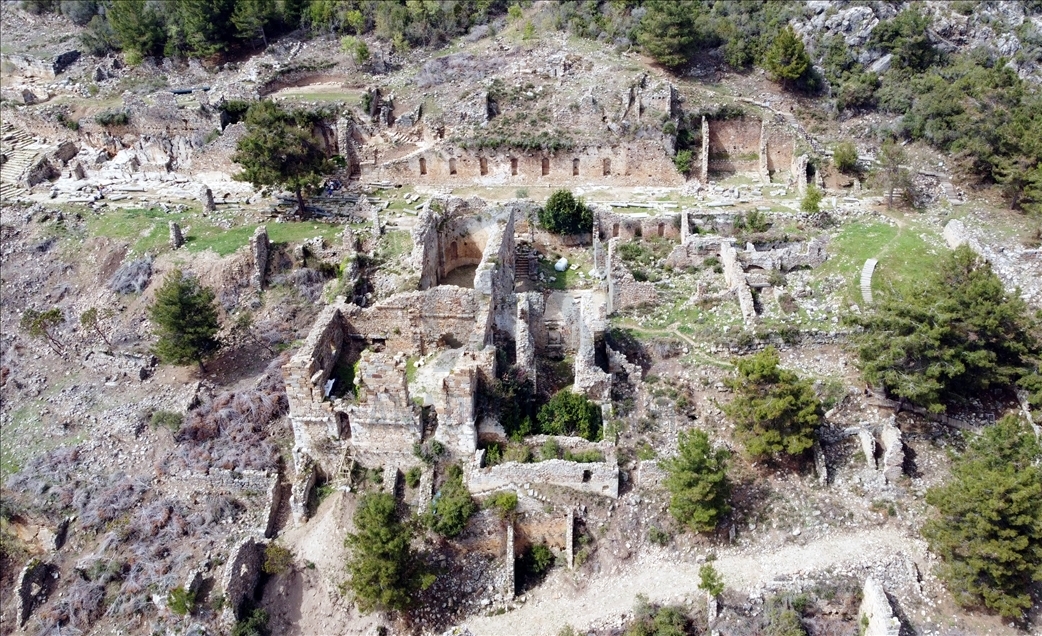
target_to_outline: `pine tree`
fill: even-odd
[[[1031,586],[1042,578],[1042,446],[1028,425],[1019,416],[1009,415],[972,438],[966,451],[953,460],[951,482],[928,490],[926,501],[937,509],[938,516],[924,526],[923,533],[931,548],[944,562],[939,572],[958,603],[968,606],[983,606],[1008,618],[1019,619],[1032,607]]]
[[[60,309],[54,308],[42,312],[28,307],[23,313],[20,320],[20,328],[32,337],[45,340],[54,352],[60,355],[64,352],[64,346],[56,334],[56,330],[64,321],[64,317]]]
[[[1036,370],[1040,354],[1037,334],[1040,327],[1031,317],[1023,300],[1008,292],[988,264],[965,245],[950,253],[933,275],[906,294],[887,296],[871,313],[850,317],[849,321],[864,328],[858,342],[863,375],[868,383],[881,385],[890,393],[936,412],[944,411],[947,404],[996,388],[1008,388]]]
[[[121,0],[107,5],[106,17],[117,37],[121,47],[127,53],[130,63],[140,62],[142,57],[156,55],[162,52],[166,37],[164,31],[162,18],[147,4],[146,0]]]
[[[236,37],[246,40],[254,40],[259,36],[266,47],[268,43],[266,38],[265,27],[273,20],[276,13],[276,8],[274,0],[237,0],[231,18],[236,30]]]
[[[766,54],[765,65],[767,70],[786,87],[793,87],[810,71],[810,60],[803,43],[789,26],[779,32]]]
[[[695,15],[696,8],[694,3],[674,0],[658,0],[645,3],[646,12],[641,20],[637,40],[647,53],[668,68],[676,69],[688,63],[697,46]]]
[[[187,276],[179,269],[175,269],[168,275],[156,294],[155,302],[150,308],[150,316],[158,336],[158,341],[155,346],[155,353],[162,361],[178,365],[196,361],[204,371],[203,359],[217,350],[220,342],[215,337],[219,329],[218,313],[213,290],[201,286],[196,278]]]
[[[435,577],[425,572],[411,546],[414,530],[397,518],[395,497],[388,493],[370,493],[363,496],[353,518],[356,533],[348,534],[346,544],[351,551],[347,567],[350,579],[348,584],[354,593],[360,611],[403,611],[413,606],[417,592],[430,586]]]
[[[273,101],[261,101],[250,106],[245,118],[246,134],[238,141],[237,151],[231,159],[242,166],[243,170],[233,178],[243,181],[248,181],[256,187],[280,186],[295,192],[300,217],[307,218],[303,192],[319,186],[324,175],[335,170],[335,162],[329,158],[311,130],[311,122],[306,115],[289,113]]]
[[[887,208],[893,207],[895,191],[907,191],[911,186],[911,176],[907,168],[903,165],[907,160],[907,155],[899,145],[892,141],[888,141],[881,145],[879,157],[880,168],[878,174],[884,188],[887,192]]]
[[[699,429],[687,433],[681,432],[679,438],[679,452],[677,456],[664,461],[663,466],[668,474],[664,483],[671,496],[669,511],[676,520],[695,532],[707,532],[713,530],[730,509],[727,502],[730,492],[730,485],[726,476],[726,467],[730,454],[726,449],[712,450],[707,434]]]
[[[754,457],[767,459],[782,456],[800,458],[813,446],[816,430],[821,421],[821,405],[813,390],[809,381],[801,379],[794,372],[780,368],[778,352],[771,346],[759,353],[737,361],[739,377],[726,382],[736,394],[735,398],[723,407],[724,413],[734,421],[737,427],[737,436],[744,441],[747,452]]]

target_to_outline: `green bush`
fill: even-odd
[[[591,441],[599,441],[602,430],[602,416],[600,407],[582,395],[572,392],[569,387],[557,392],[539,411],[537,418],[541,433],[549,435],[577,435]]]
[[[412,466],[405,474],[405,479],[406,485],[410,488],[416,488],[419,486],[421,478],[421,469],[417,466]]]
[[[292,566],[293,560],[293,554],[289,549],[277,543],[271,542],[265,548],[265,559],[262,568],[263,572],[270,575],[275,575],[280,574],[286,571]]]
[[[522,557],[522,567],[526,573],[535,578],[541,577],[546,572],[554,565],[556,559],[549,547],[544,543],[537,543],[529,546],[524,553]]]
[[[690,174],[693,166],[693,154],[691,150],[681,150],[676,153],[673,161],[677,171],[686,176]]]
[[[195,594],[188,592],[182,587],[176,587],[169,591],[167,600],[168,605],[172,612],[180,616],[184,616],[191,613],[195,604]]]
[[[125,125],[129,123],[129,116],[126,112],[120,111],[105,111],[95,116],[95,122],[105,127]]]
[[[575,198],[570,191],[561,189],[552,193],[546,203],[539,211],[538,216],[540,224],[549,231],[556,234],[575,234],[591,232],[593,223],[593,212],[579,199]]]
[[[443,444],[437,440],[429,440],[421,444],[417,442],[413,444],[413,454],[427,465],[435,465],[445,454],[446,450]]]
[[[553,459],[559,459],[562,453],[562,449],[556,439],[552,438],[548,438],[544,442],[540,450],[540,460],[545,461]]]
[[[633,617],[624,627],[623,636],[686,636],[692,632],[692,622],[682,607],[676,606],[660,606],[651,604],[645,594],[637,594]]]
[[[266,611],[260,608],[256,608],[247,615],[236,622],[232,632],[232,636],[269,636],[268,623],[269,617]]]
[[[714,597],[720,596],[724,589],[724,585],[722,577],[711,563],[706,563],[700,567],[699,573],[700,581],[698,587]]]
[[[461,533],[470,517],[478,509],[462,480],[463,473],[461,467],[456,464],[449,466],[445,480],[440,489],[435,495],[426,517],[427,525],[434,531],[443,536],[451,538]]]
[[[855,145],[849,141],[845,141],[837,144],[833,151],[833,160],[838,170],[843,173],[848,174],[854,174],[857,170],[857,163],[858,157]]]
[[[490,496],[485,502],[484,508],[494,510],[499,518],[506,519],[512,516],[518,505],[518,497],[515,491],[499,491]]]
[[[154,428],[162,427],[167,428],[176,433],[181,427],[184,418],[182,414],[169,411],[161,410],[153,413],[150,419],[150,425]]]
[[[822,191],[815,184],[808,184],[807,187],[806,193],[801,202],[801,210],[810,213],[818,213],[820,210],[820,203],[823,197]]]
[[[563,459],[578,463],[592,463],[603,462],[605,458],[604,454],[600,451],[596,449],[588,449],[586,450],[574,451],[565,450]]]

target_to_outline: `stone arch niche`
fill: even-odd
[[[421,176],[427,175],[427,166],[426,159],[421,157],[419,160],[419,172]]]
[[[470,288],[474,287],[474,275],[483,255],[489,236],[487,227],[478,219],[471,217],[458,217],[447,221],[439,232],[439,258],[438,285],[453,285]]]
[[[550,159],[547,157],[542,157],[541,162],[541,172],[542,176],[548,176],[550,173]]]

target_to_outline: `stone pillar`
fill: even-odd
[[[680,210],[681,226],[681,235],[680,242],[682,245],[687,242],[690,232],[689,215],[687,209]]]
[[[859,612],[859,623],[864,626],[863,636],[898,636],[901,631],[901,622],[895,615],[885,592],[880,583],[870,576],[865,582],[863,590],[863,599]]]
[[[758,173],[763,184],[770,184],[770,176],[768,167],[767,146],[767,119],[762,120],[758,157]]]
[[[169,224],[169,239],[171,248],[176,250],[184,244],[184,240],[180,226],[176,223],[171,221]]]
[[[700,179],[703,184],[708,184],[709,148],[709,126],[707,117],[703,115],[701,129],[702,139],[701,156]]]
[[[567,563],[569,569],[574,569],[574,529],[575,521],[574,517],[575,513],[573,508],[569,508],[566,520],[566,528],[565,547]]]
[[[795,185],[801,197],[806,195],[807,187],[807,168],[809,161],[809,157],[805,154],[793,157],[791,169],[792,176],[795,180]]]
[[[214,212],[216,208],[212,191],[209,187],[204,186],[200,192],[200,201],[203,203],[203,212]]]
[[[901,430],[896,426],[896,418],[892,417],[884,426],[881,433],[881,441],[884,450],[881,469],[888,483],[894,483],[903,473],[903,466],[904,454]]]
[[[516,592],[515,575],[515,544],[513,523],[509,522],[507,526],[506,545],[505,555],[504,556],[506,573],[504,585],[503,595],[505,599],[510,600],[514,598]]]
[[[255,231],[253,236],[250,241],[254,264],[251,280],[252,284],[258,291],[262,290],[265,284],[266,271],[268,260],[270,245],[265,226],[259,226]]]

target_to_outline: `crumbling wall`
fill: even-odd
[[[881,584],[874,577],[868,577],[865,582],[863,590],[863,599],[859,611],[859,623],[864,627],[863,636],[899,636],[901,632],[900,620],[895,616],[891,605]]]
[[[432,208],[430,199],[424,205],[411,232],[413,243],[413,249],[411,255],[411,263],[414,270],[419,273],[419,290],[425,290],[437,285],[439,273],[440,259],[438,244],[438,228],[439,216]]]
[[[720,120],[709,120],[708,125],[708,172],[758,174],[762,125],[759,119],[741,117],[736,119]]]
[[[535,311],[536,307],[541,305],[542,295],[536,292],[527,292],[517,294],[514,340],[515,344],[515,365],[526,372],[533,382],[536,383],[536,343],[533,331],[530,325],[534,322],[540,322],[542,311]]]
[[[618,237],[627,240],[631,240],[643,238],[662,237],[674,240],[681,240],[681,222],[678,214],[634,215],[627,215],[615,213],[605,209],[598,209],[595,216],[595,226],[601,240],[605,240]]]
[[[16,596],[16,614],[20,626],[25,624],[34,609],[46,601],[54,587],[56,569],[54,565],[34,557],[21,569],[15,584]]]
[[[880,440],[883,451],[881,470],[888,483],[894,483],[903,473],[904,452],[901,432],[896,423],[896,418],[892,416],[884,425],[881,431]]]
[[[569,185],[580,184],[633,185],[683,185],[683,178],[676,170],[669,155],[661,144],[650,140],[637,140],[624,146],[597,146],[553,153],[538,151],[533,152],[507,149],[476,151],[453,146],[444,146],[374,166],[370,164],[362,164],[362,177],[435,185],[477,184],[482,185]]]
[[[267,268],[270,245],[267,232],[265,226],[258,226],[250,240],[250,247],[253,258],[253,274],[251,278],[251,283],[258,291],[262,290],[266,282],[265,278]]]
[[[746,325],[755,321],[757,316],[750,288],[743,268],[738,260],[737,252],[730,241],[722,240],[720,244],[720,259],[724,269],[725,281],[729,288],[736,293]]]
[[[765,251],[748,250],[737,253],[738,260],[746,268],[752,266],[767,270],[779,270],[784,272],[803,267],[819,267],[827,258],[827,247],[829,239],[828,234],[822,234],[809,241],[796,243]]]
[[[673,249],[666,260],[666,266],[676,269],[701,266],[706,258],[719,256],[721,238],[717,236],[710,236],[690,235],[687,240]]]
[[[439,420],[435,438],[462,457],[471,457],[477,448],[476,403],[478,376],[481,372],[490,378],[495,377],[495,348],[490,346],[479,352],[464,352],[451,372],[442,382],[441,391],[434,396],[434,405]]]
[[[242,615],[244,601],[253,596],[261,571],[262,554],[264,549],[264,543],[258,543],[253,537],[248,537],[235,546],[230,554],[222,576],[221,583],[225,600],[225,606],[221,616],[221,621],[229,630]]]
[[[559,486],[591,494],[614,498],[618,498],[618,466],[612,455],[612,461],[589,463],[579,463],[556,459],[532,463],[521,464],[514,462],[508,462],[490,467],[473,469],[468,476],[468,488],[474,494],[509,488],[515,489],[524,483]]]
[[[777,178],[775,180],[783,179],[787,180],[791,173],[793,156],[795,149],[795,141],[793,132],[785,126],[766,120],[762,132],[765,148],[765,166],[769,174]]]
[[[603,340],[606,327],[606,314],[605,299],[601,293],[591,292],[583,295],[580,302],[579,329],[579,344],[575,358],[573,391],[580,393],[597,402],[604,403],[610,402],[611,382],[612,376],[597,365],[596,358],[596,349],[598,337],[601,346],[605,346]],[[607,351],[603,351],[605,358],[607,358]]]
[[[655,304],[658,300],[658,295],[653,283],[647,282],[637,282],[630,271],[625,267],[616,255],[620,238],[611,238],[608,243],[608,260],[610,268],[608,274],[608,286],[609,296],[607,309],[609,313],[614,313],[630,307],[636,307]]]
[[[358,401],[347,407],[351,432],[351,442],[354,447],[406,451],[419,441],[422,433],[421,424],[416,407],[410,402],[406,374],[404,355],[367,350],[362,353],[355,380],[358,387]]]

